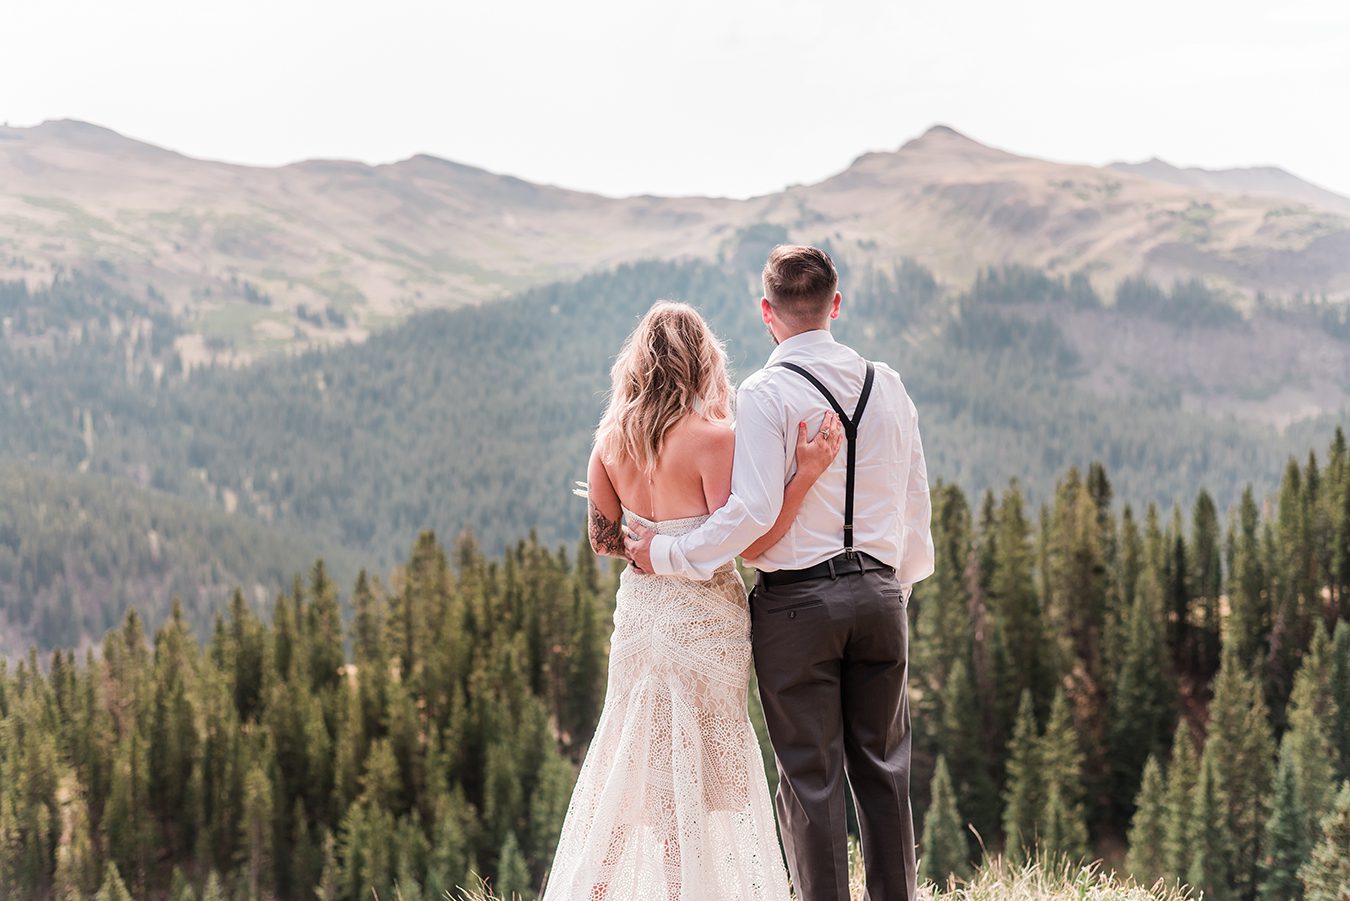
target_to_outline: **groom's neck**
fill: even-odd
[[[776,342],[780,344],[788,339],[807,332],[819,330],[830,331],[830,321],[827,319],[820,323],[787,327],[786,325],[780,330],[774,330],[774,335]]]

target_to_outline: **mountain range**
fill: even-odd
[[[725,342],[737,378],[760,366],[769,348],[755,312],[757,270],[773,243],[819,241],[836,255],[846,298],[839,338],[897,367],[919,407],[931,477],[977,493],[1019,482],[1033,505],[1052,498],[1067,468],[1103,462],[1120,503],[1170,505],[1206,487],[1222,511],[1250,484],[1268,498],[1290,453],[1302,457],[1350,419],[1350,253],[1339,199],[1286,173],[1074,166],[1014,156],[939,126],[892,152],[865,154],[836,177],[756,199],[606,198],[521,181],[424,156],[384,166],[314,161],[269,170],[194,160],[79,122],[0,130],[0,654],[92,643],[133,604],[158,623],[177,594],[200,635],[236,587],[260,613],[318,555],[345,579],[363,565],[384,573],[427,527],[448,538],[468,528],[492,555],[531,533],[554,547],[578,540],[583,508],[567,488],[582,475],[612,356],[638,317],[658,297],[695,302]]]
[[[1098,167],[1042,161],[984,145],[945,126],[936,126],[893,151],[866,153],[833,178],[750,199],[639,196],[618,199],[538,184],[424,155],[385,165],[321,159],[266,169],[197,160],[82,122],[63,119],[28,128],[0,127],[0,277],[44,284],[56,270],[96,268],[108,282],[137,293],[152,285],[154,303],[181,323],[178,352],[188,366],[211,360],[246,361],[273,350],[360,339],[419,310],[487,302],[527,288],[638,260],[721,259],[733,252],[743,231],[767,226],[828,247],[856,263],[919,259],[945,286],[965,288],[983,267],[1022,263],[1055,275],[1084,272],[1104,295],[1125,277],[1142,273],[1162,283],[1199,276],[1242,306],[1258,296],[1350,296],[1350,201],[1277,169],[1185,171],[1159,161]]]

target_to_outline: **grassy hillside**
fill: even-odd
[[[905,256],[923,259],[945,284],[962,289],[985,266],[1018,262],[1062,275],[1085,270],[1102,292],[1140,272],[1165,283],[1198,275],[1248,300],[1256,294],[1350,296],[1350,219],[1296,179],[1275,180],[1278,190],[1235,192],[1232,178],[1178,180],[1151,168],[1135,172],[1038,160],[988,147],[940,125],[891,152],[867,153],[833,178],[750,199],[632,197],[615,199],[539,185],[423,155],[383,166],[320,159],[277,168],[246,167],[192,159],[85,123],[59,120],[31,128],[0,128],[0,277],[45,282],[60,268],[103,266],[123,291],[156,285],[161,310],[174,316],[188,336],[177,350],[189,366],[210,359],[240,360],[310,343],[358,340],[419,310],[464,306],[639,259],[717,259],[733,250],[738,232],[767,224],[801,241],[829,242],[852,259],[879,264]]]

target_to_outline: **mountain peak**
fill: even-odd
[[[972,139],[948,125],[937,123],[926,130],[921,137],[924,138],[942,138],[947,139],[954,138],[975,143]]]

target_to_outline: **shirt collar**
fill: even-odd
[[[780,361],[783,357],[804,349],[837,343],[828,329],[812,329],[790,337],[779,344],[769,357],[766,365],[770,366]]]

